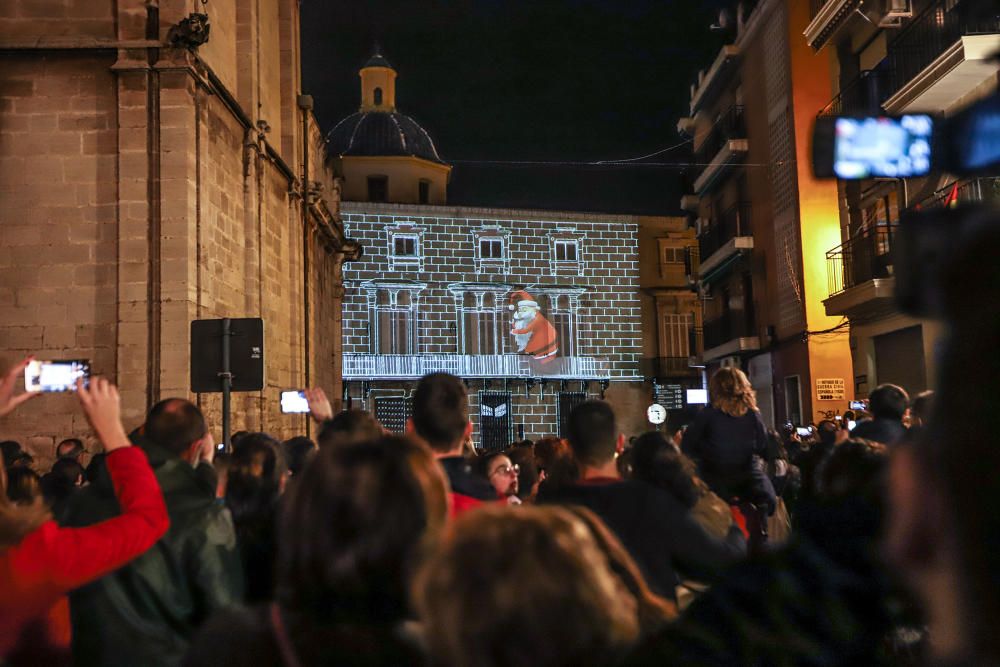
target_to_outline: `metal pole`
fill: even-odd
[[[232,376],[230,364],[230,348],[231,322],[230,318],[223,318],[222,323],[222,371],[219,375],[222,382],[222,406],[223,440],[226,452],[231,451],[230,433],[231,429],[230,421]]]

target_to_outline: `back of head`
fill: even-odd
[[[231,453],[226,472],[226,485],[225,498],[239,532],[252,531],[272,521],[275,504],[279,495],[286,468],[278,441],[265,433],[249,433],[240,440]]]
[[[569,511],[555,506],[510,508],[487,506],[459,517],[437,557],[427,562],[415,584],[415,604],[426,629],[428,647],[436,663],[460,667],[506,667],[510,665],[536,665],[540,667],[606,665],[638,636],[636,600],[627,594],[620,580],[610,571],[608,560],[585,525]]]
[[[840,427],[836,422],[824,419],[817,426],[817,435],[821,444],[826,447],[831,447],[835,445],[836,440]]]
[[[85,469],[76,459],[70,458],[63,458],[57,460],[53,465],[51,471],[52,475],[59,478],[61,482],[65,483],[72,486],[82,484],[85,474]]]
[[[293,476],[300,474],[311,456],[315,453],[317,446],[310,438],[303,436],[297,436],[287,440],[282,443],[282,449],[289,473]]]
[[[465,434],[468,422],[468,395],[464,384],[458,377],[445,373],[435,373],[424,376],[419,382],[413,396],[413,423],[416,434],[426,441],[435,452],[446,453],[454,449],[460,442]]]
[[[651,484],[668,492],[684,506],[690,508],[694,507],[699,497],[699,490],[694,480],[695,468],[692,461],[678,452],[668,440],[659,432],[647,432],[636,439],[632,449],[632,478]]]
[[[79,438],[68,438],[61,441],[56,448],[56,454],[57,458],[78,458],[85,450],[83,443]]]
[[[749,410],[757,410],[755,393],[746,375],[740,369],[731,367],[724,367],[717,370],[713,375],[709,383],[709,389],[713,407],[735,417],[741,416]]]
[[[196,442],[202,439],[207,434],[207,425],[202,413],[196,405],[184,399],[171,398],[161,401],[152,407],[147,417],[144,434],[149,440],[176,456],[182,455]]]
[[[352,409],[341,411],[332,419],[325,422],[320,429],[317,439],[319,447],[324,448],[376,439],[384,433],[382,426],[371,413],[363,410]]]
[[[37,501],[42,495],[40,476],[28,467],[16,466],[7,469],[7,486],[6,491],[8,499],[13,503],[23,505],[30,505]]]
[[[571,411],[568,422],[568,441],[575,457],[584,466],[598,467],[605,464],[613,459],[616,449],[618,434],[614,412],[608,403],[598,400],[588,400],[578,405]]]
[[[320,449],[289,493],[283,511],[280,531],[278,600],[287,608],[296,610],[318,622],[391,623],[403,619],[409,609],[408,582],[419,557],[446,521],[448,511],[447,484],[429,448],[407,437],[383,436],[376,440]]]
[[[891,384],[882,384],[875,388],[869,396],[871,412],[876,419],[886,419],[896,421],[901,421],[909,405],[909,398],[907,392],[901,387]]]

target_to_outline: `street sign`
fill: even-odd
[[[684,387],[678,384],[657,384],[654,388],[654,401],[662,406],[667,410],[683,410],[685,407],[685,400]]]
[[[666,421],[667,415],[667,411],[662,405],[655,403],[648,407],[647,412],[647,417],[650,423],[656,425],[662,424]]]

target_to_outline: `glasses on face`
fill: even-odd
[[[520,471],[519,465],[515,464],[513,465],[504,465],[499,467],[492,472],[489,476],[492,477],[496,475],[513,476],[517,476]]]

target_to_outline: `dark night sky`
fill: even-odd
[[[308,0],[302,3],[302,29],[304,92],[314,95],[318,119],[325,132],[359,106],[359,69],[377,42],[397,71],[397,106],[426,127],[443,158],[454,163],[448,202],[458,204],[632,213],[676,214],[681,190],[679,168],[646,167],[625,169],[468,164],[468,160],[592,161],[640,156],[681,142],[675,122],[687,112],[688,90],[697,70],[710,64],[722,42],[721,34],[708,31],[721,1],[678,0],[490,0],[352,1]],[[686,146],[649,161],[683,162],[688,157]]]

